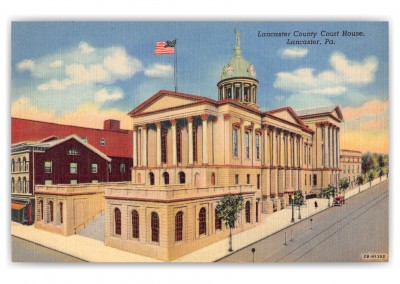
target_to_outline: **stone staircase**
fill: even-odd
[[[94,218],[91,222],[86,224],[83,228],[76,233],[78,235],[84,236],[86,237],[104,242],[105,238],[105,216],[104,211],[103,211]]]

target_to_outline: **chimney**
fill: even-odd
[[[118,120],[109,119],[104,121],[104,130],[113,131],[117,132],[120,131],[120,121]]]

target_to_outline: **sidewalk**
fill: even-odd
[[[68,237],[47,232],[42,230],[36,229],[32,226],[26,226],[12,222],[11,225],[11,234],[15,236],[49,248],[90,262],[163,262],[159,260],[105,246],[103,242],[78,235],[68,236]],[[233,236],[233,248],[235,251],[284,229],[292,225],[291,220],[292,211],[290,206],[287,208],[269,215],[264,214],[264,220],[262,224],[252,229],[237,234]],[[228,255],[229,239],[227,238],[211,245],[190,253],[173,261],[174,262],[212,262],[223,257]],[[328,199],[315,198],[307,201],[306,205],[302,206],[301,211],[301,220],[298,219],[298,209],[295,208],[295,223],[299,222],[324,210],[328,209]],[[359,193],[359,188],[357,187],[346,192],[346,200]],[[382,181],[378,178],[372,181],[372,186],[384,181],[388,178],[382,176]],[[368,182],[360,187],[360,192],[362,192],[370,187]],[[315,199],[318,203],[318,209],[313,208]]]

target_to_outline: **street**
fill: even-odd
[[[12,236],[12,261],[15,262],[82,262],[82,260],[73,257],[44,247],[24,240],[16,237]]]
[[[240,250],[220,260],[222,262],[252,262],[254,256],[254,262],[350,262],[363,261],[361,256],[367,254],[385,254],[387,262],[388,260],[388,181],[385,181],[347,200],[345,205],[333,207],[307,219],[299,220],[296,213],[296,224]]]

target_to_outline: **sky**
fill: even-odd
[[[258,102],[261,109],[266,110],[289,106],[296,110],[320,106],[337,105],[341,107],[345,120],[341,127],[341,148],[368,152],[388,153],[388,117],[389,107],[388,84],[388,26],[386,22],[13,22],[11,37],[11,60],[12,80],[11,115],[15,117],[101,128],[104,120],[110,118],[121,120],[122,128],[131,129],[128,112],[161,89],[174,90],[174,55],[154,55],[155,42],[177,39],[177,57],[178,91],[217,99],[217,83],[220,79],[222,69],[232,57],[235,40],[234,29],[240,32],[243,57],[255,66],[256,77],[259,81]],[[319,40],[320,44],[305,44],[297,41]],[[343,36],[344,31],[357,33]]]

